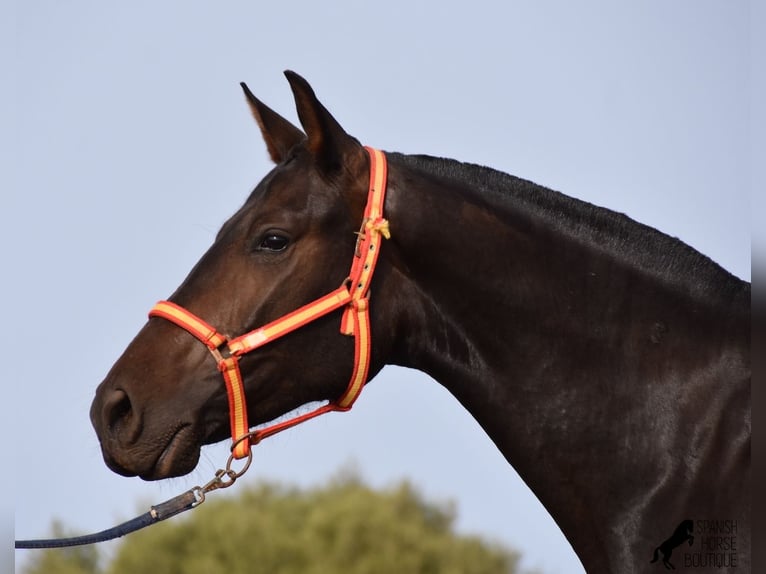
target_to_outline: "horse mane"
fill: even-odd
[[[545,221],[547,225],[573,239],[629,262],[631,266],[664,281],[683,288],[691,294],[704,300],[729,301],[738,295],[744,295],[749,302],[749,284],[734,276],[708,257],[678,239],[632,219],[624,214],[577,199],[527,180],[485,166],[425,155],[409,155],[394,153],[389,157],[411,169],[427,173],[432,177],[456,182],[477,200],[487,204],[502,213],[513,214],[524,213]]]

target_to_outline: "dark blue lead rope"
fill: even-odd
[[[234,454],[230,455],[225,468],[217,470],[213,479],[203,486],[197,486],[186,492],[164,502],[152,507],[149,512],[116,526],[94,534],[63,538],[28,540],[15,540],[15,549],[37,549],[58,548],[91,544],[112,540],[126,535],[196,507],[203,503],[207,494],[214,490],[228,488],[249,469],[252,461],[252,450],[248,449],[243,468],[237,471],[231,468],[235,460]],[[242,436],[232,443],[232,451],[241,441],[248,441],[258,431],[253,431]]]
[[[112,540],[144,528],[198,506],[204,499],[200,489],[192,489],[167,501],[154,506],[146,513],[114,527],[93,534],[64,538],[28,540],[15,540],[15,549],[42,549],[67,547],[92,544]]]

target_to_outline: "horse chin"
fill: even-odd
[[[153,481],[182,476],[187,474],[194,470],[200,458],[201,445],[191,426],[185,425],[172,432],[159,453],[151,454],[143,453],[139,455],[134,451],[120,454],[103,450],[105,464],[113,471],[123,476],[130,477],[137,476],[146,481]]]
[[[198,463],[201,451],[201,445],[191,426],[183,426],[175,432],[152,466],[148,471],[137,474],[142,480],[151,481],[183,476],[193,471]]]

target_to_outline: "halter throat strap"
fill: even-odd
[[[371,339],[369,309],[369,289],[383,238],[390,238],[389,223],[382,217],[387,180],[387,166],[385,154],[377,149],[365,147],[370,159],[370,177],[367,202],[349,277],[337,289],[263,326],[231,339],[218,331],[202,319],[180,306],[169,301],[160,301],[150,310],[149,317],[163,318],[184,329],[204,344],[212,354],[223,377],[227,389],[233,456],[237,458],[247,457],[250,447],[267,437],[327,412],[349,410],[359,396],[368,376],[371,352]],[[340,332],[355,338],[355,355],[352,373],[348,386],[341,396],[327,404],[305,414],[251,432],[247,417],[247,408],[243,381],[239,366],[240,357],[305,325],[343,307]]]

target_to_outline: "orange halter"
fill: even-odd
[[[238,459],[248,456],[250,446],[269,436],[327,412],[349,410],[359,395],[367,379],[370,360],[371,344],[368,293],[383,237],[390,238],[388,222],[382,217],[387,178],[387,164],[384,152],[365,146],[370,158],[370,179],[367,203],[349,276],[338,289],[266,325],[230,340],[203,320],[185,309],[169,301],[160,301],[150,311],[149,316],[164,318],[186,330],[208,347],[223,375],[228,395],[233,456]],[[248,424],[246,400],[239,364],[240,357],[307,324],[343,306],[340,332],[355,337],[355,355],[353,372],[347,388],[339,398],[312,411],[252,432]]]

